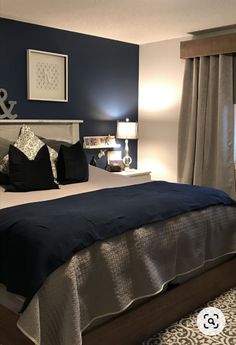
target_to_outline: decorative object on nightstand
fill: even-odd
[[[123,157],[124,167],[125,165],[125,170],[129,170],[130,168],[130,164],[132,163],[132,159],[129,154],[128,138],[129,139],[137,139],[137,135],[138,123],[136,122],[129,122],[129,120],[130,119],[126,118],[126,121],[118,121],[117,124],[117,133],[116,138],[121,139],[125,139],[125,156]]]
[[[110,165],[108,164],[105,169],[106,170],[110,172],[120,172],[121,171],[121,167],[118,165]]]
[[[124,169],[124,164],[122,158],[122,151],[118,150],[114,150],[116,151],[108,151],[107,154],[107,163],[106,170],[112,172],[119,172]]]
[[[83,146],[84,149],[90,149],[94,150],[95,149],[99,149],[99,151],[96,158],[100,159],[105,156],[109,151],[107,150],[119,148],[121,145],[116,143],[116,141],[115,136],[109,134],[105,136],[86,136],[82,139],[84,139]],[[96,160],[94,155],[90,161],[90,165],[92,165],[96,166]]]

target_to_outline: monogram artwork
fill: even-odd
[[[37,79],[36,80],[36,87],[41,89],[48,90],[56,90],[58,86],[58,68],[57,64],[52,64],[48,63],[38,62],[36,66]]]
[[[6,119],[4,118],[11,119],[15,119],[17,116],[17,114],[12,114],[12,113],[14,106],[18,103],[15,101],[7,101],[8,94],[6,90],[2,88],[0,90],[0,119]],[[6,104],[7,102],[9,105],[8,107]]]

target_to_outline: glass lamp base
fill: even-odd
[[[124,166],[124,170],[130,170],[130,164],[132,163],[132,159],[129,155],[125,155],[123,159]]]

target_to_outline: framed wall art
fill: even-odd
[[[29,101],[30,100],[55,101],[60,102],[68,102],[68,56],[66,55],[54,53],[29,49],[27,51],[27,93]]]

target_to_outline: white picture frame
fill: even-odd
[[[61,54],[43,51],[28,49],[27,52],[27,96],[28,100],[47,101],[68,102],[68,55]]]

